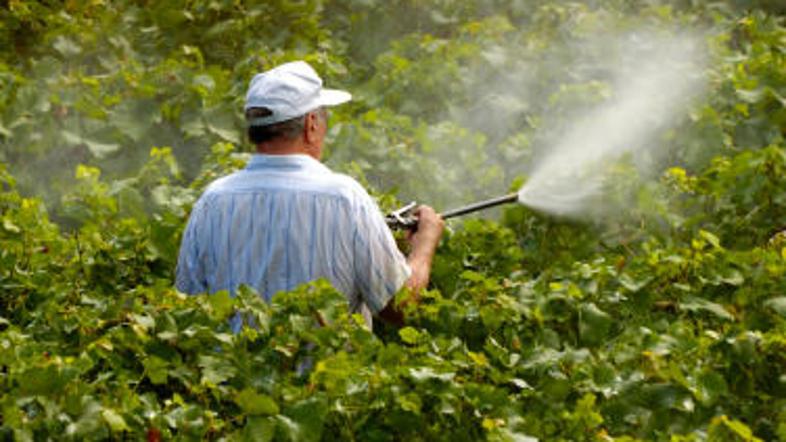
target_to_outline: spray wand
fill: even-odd
[[[519,202],[519,192],[477,202],[441,213],[440,215],[443,219],[447,219],[464,215],[489,208],[510,203]],[[418,220],[411,214],[417,205],[414,201],[390,213],[386,217],[386,221],[389,227],[393,230],[407,230],[412,229],[417,226]]]

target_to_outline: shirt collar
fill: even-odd
[[[266,154],[258,154],[253,154],[249,162],[247,163],[246,170],[260,170],[264,169],[271,170],[301,170],[305,171],[326,173],[331,171],[326,166],[309,155],[301,154],[272,155]]]

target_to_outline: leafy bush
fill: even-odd
[[[500,0],[415,2],[356,1],[252,2],[222,1],[11,2],[0,13],[0,393],[0,432],[4,439],[42,439],[403,440],[786,440],[786,193],[786,56],[786,31],[779,2],[625,2],[603,0],[581,3]],[[639,172],[630,157],[608,166],[617,179],[608,185],[609,213],[589,221],[564,220],[519,207],[449,226],[435,261],[431,286],[402,329],[377,324],[373,334],[347,312],[343,296],[321,280],[278,295],[268,305],[251,291],[187,297],[171,287],[179,236],[195,198],[210,181],[242,166],[247,158],[240,104],[250,75],[285,60],[303,58],[316,66],[330,85],[352,90],[356,100],[332,112],[328,164],[364,180],[386,209],[414,196],[439,208],[515,189],[526,181],[527,164],[550,146],[549,120],[559,130],[615,93],[608,67],[620,48],[588,44],[592,36],[647,27],[701,27],[711,63],[707,64],[708,91],[672,129],[653,142],[669,152],[652,175]],[[229,332],[228,317],[239,313],[247,324],[238,335]]]

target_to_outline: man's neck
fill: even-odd
[[[271,140],[273,141],[257,144],[257,152],[261,154],[272,155],[291,155],[295,154],[308,155],[318,160],[321,160],[314,153],[300,142],[287,140]]]

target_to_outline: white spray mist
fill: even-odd
[[[657,137],[684,116],[691,102],[703,89],[702,77],[704,58],[700,50],[700,39],[693,36],[663,36],[636,34],[627,37],[620,64],[614,68],[613,95],[611,99],[577,120],[535,164],[531,170],[529,179],[519,192],[519,201],[533,209],[561,216],[577,218],[597,213],[603,206],[602,192],[608,178],[605,172],[610,164],[626,154],[634,156],[658,155],[651,149],[664,148],[663,144],[657,142]]]

